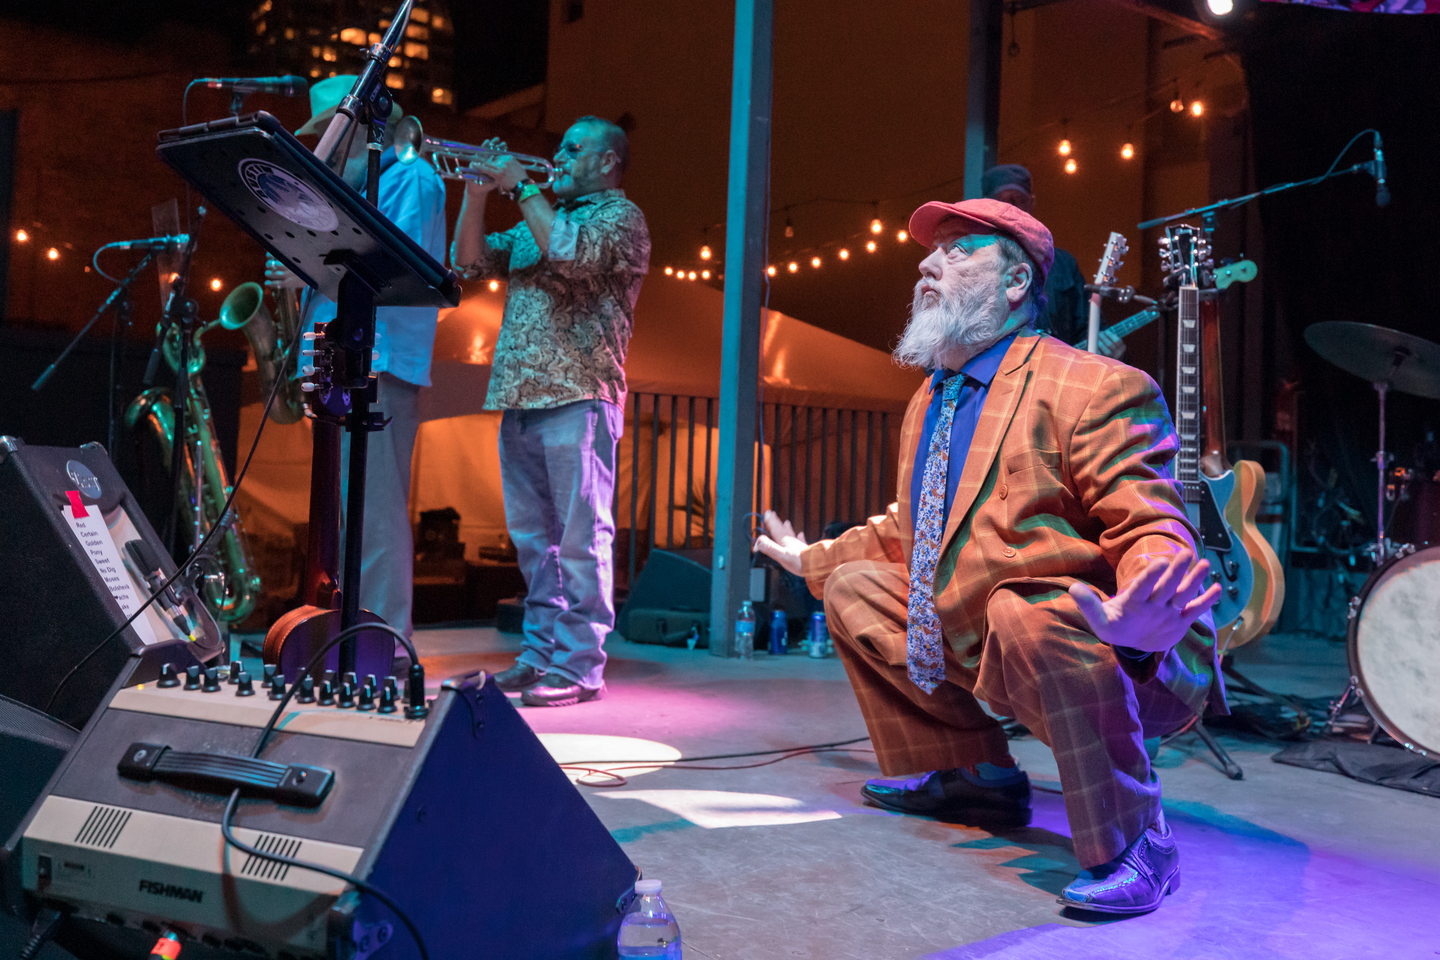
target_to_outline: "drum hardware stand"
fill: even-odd
[[[1243,780],[1243,769],[1235,763],[1213,733],[1205,727],[1201,718],[1198,714],[1179,729],[1161,738],[1161,744],[1165,745],[1187,733],[1195,733],[1210,750],[1220,765],[1224,774],[1231,780]]]

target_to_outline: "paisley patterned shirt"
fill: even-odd
[[[558,203],[548,256],[541,253],[524,219],[507,231],[487,235],[488,253],[472,264],[460,267],[465,278],[506,279],[508,288],[501,330],[496,345],[485,409],[546,409],[594,397],[623,407],[626,391],[624,365],[633,326],[634,307],[649,261],[650,241],[643,213],[618,188]]]

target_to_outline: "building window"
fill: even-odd
[[[444,17],[438,14],[431,17],[431,27],[438,31],[448,30],[448,25]]]
[[[406,42],[404,46],[404,53],[406,57],[423,60],[428,59],[428,47],[424,44],[418,43]]]
[[[291,40],[295,39],[295,32],[293,28],[286,28],[284,31],[284,36],[286,40]]]
[[[343,42],[350,43],[361,46],[365,46],[367,38],[364,30],[356,28],[347,28],[340,31],[339,39]]]
[[[430,15],[428,11],[422,8],[417,8],[412,9],[411,18],[412,22],[419,23],[426,23],[430,22]]]
[[[400,68],[403,64],[402,58],[398,56],[392,56],[387,65],[391,68]]]
[[[322,52],[320,46],[312,46],[310,49],[311,57],[316,59],[320,59]]]
[[[403,74],[393,73],[387,73],[385,82],[387,86],[393,89],[403,89],[405,85]]]
[[[408,24],[406,31],[406,36],[412,39],[421,40],[429,40],[429,28],[413,24]]]
[[[316,67],[312,67],[309,72],[310,78],[319,78],[321,74],[320,68]]]
[[[337,56],[335,49],[332,47],[327,46],[323,49],[322,58],[325,62],[336,62]]]
[[[453,92],[444,88],[437,87],[432,90],[431,98],[433,103],[445,105],[453,105]]]

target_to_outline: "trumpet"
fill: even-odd
[[[531,180],[539,187],[549,187],[554,181],[556,172],[552,163],[544,158],[508,151],[495,151],[472,145],[425,136],[419,151],[429,155],[436,170],[443,179],[479,182],[489,182],[490,178],[475,168],[479,162],[513,156],[529,175]]]

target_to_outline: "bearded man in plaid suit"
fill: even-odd
[[[912,316],[894,356],[930,374],[909,404],[901,432],[898,501],[863,525],[812,546],[771,512],[755,548],[806,580],[825,605],[829,627],[858,699],[884,775],[862,788],[867,801],[888,809],[980,825],[1029,823],[1030,787],[992,713],[1016,718],[1054,750],[1081,873],[1059,899],[1065,906],[1123,915],[1154,909],[1178,883],[1178,851],[1161,809],[1160,786],[1142,741],[1178,728],[1209,705],[1225,710],[1210,608],[1220,593],[1194,547],[1199,542],[1168,469],[1179,445],[1159,387],[1144,372],[1038,334],[1033,327],[1054,248],[1051,234],[1037,219],[1013,206],[988,199],[955,203],[928,202],[912,215],[909,234],[931,251],[921,264]]]

